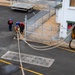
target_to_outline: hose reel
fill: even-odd
[[[75,48],[73,48],[72,47],[72,43],[74,39],[75,41],[75,25],[72,30],[71,36],[72,40],[69,42],[69,47],[73,50],[75,50]],[[74,46],[75,47],[75,43]]]

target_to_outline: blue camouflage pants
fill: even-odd
[[[13,24],[9,25],[9,31],[12,31],[12,25]]]

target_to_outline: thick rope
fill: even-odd
[[[21,59],[21,51],[19,39],[19,32],[17,32],[17,35],[18,45],[19,57],[20,63],[22,74],[23,75],[25,75],[23,68],[23,65]]]
[[[37,46],[29,44],[26,40],[26,39],[23,40],[27,45],[36,50],[42,51],[49,50],[53,49],[60,46],[65,43],[64,41],[68,36],[69,34],[70,36],[71,31],[67,36],[66,38],[58,42],[53,44],[54,45],[49,46],[47,46],[51,48],[47,48],[43,47],[45,48]],[[54,47],[51,47],[52,46]],[[41,49],[42,48],[44,49]]]

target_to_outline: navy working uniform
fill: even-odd
[[[24,30],[25,27],[23,22],[20,22],[19,26],[20,28],[20,33],[22,34]]]
[[[10,19],[8,20],[9,30],[10,31],[12,31],[12,27],[13,21],[14,20]]]

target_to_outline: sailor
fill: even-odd
[[[14,28],[15,34],[14,40],[15,39],[17,38],[17,33],[21,32],[20,31],[20,27],[19,26],[20,22],[16,22],[16,24]]]
[[[20,22],[19,26],[20,28],[20,33],[23,34],[25,26],[23,22]]]
[[[13,21],[10,17],[9,21],[8,19],[9,31],[12,31],[12,27]]]

